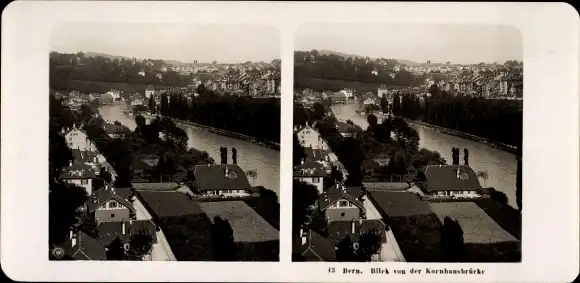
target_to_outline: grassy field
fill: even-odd
[[[295,77],[294,84],[295,90],[301,91],[302,89],[309,88],[316,91],[337,91],[342,89],[347,88],[355,90],[359,92],[372,92],[376,93],[378,88],[382,85],[379,83],[370,83],[353,81],[331,80],[312,78],[299,77]],[[387,86],[391,89],[396,89],[402,87],[396,86]]]
[[[466,243],[481,244],[486,244],[502,242],[519,242],[516,238],[501,227],[478,206],[472,202],[442,202],[438,203],[430,203],[429,205],[439,218],[442,223],[445,216],[449,216],[452,219],[457,220],[463,229],[464,241]]]
[[[515,209],[510,206],[501,204],[493,200],[489,199],[481,199],[474,202],[482,209],[504,229],[512,234],[516,238],[521,240],[521,235],[522,223],[521,214]]]
[[[497,223],[479,206],[472,202],[451,202],[431,203],[427,201],[423,201],[413,194],[408,192],[369,191],[369,198],[373,203],[392,230],[407,261],[412,262],[446,262],[446,256],[441,247],[441,237],[442,221],[446,215],[458,221],[463,230],[465,247],[462,262],[516,262],[521,261],[521,245],[516,238],[505,230]],[[496,207],[495,214],[499,211]],[[486,204],[490,207],[494,205]]]
[[[155,222],[161,227],[177,260],[182,261],[209,261],[213,260],[211,231],[212,227],[212,223],[196,201],[191,200],[184,194],[177,192],[144,192],[140,191],[136,193],[150,212],[151,212]]]
[[[227,219],[232,227],[235,242],[244,242],[248,243],[255,242],[265,242],[279,239],[279,231],[274,228],[243,201],[220,201],[218,202],[204,202],[199,204],[202,210],[208,215],[209,219],[212,219],[216,216]]]

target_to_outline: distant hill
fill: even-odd
[[[131,60],[132,58],[125,56],[112,55],[103,53],[95,52],[84,52],[84,55],[87,57],[102,57],[107,58],[112,60],[116,59],[120,60],[123,59],[127,60]]]
[[[318,51],[319,55],[335,55],[347,58],[367,58],[367,56],[363,56],[359,55],[344,53],[336,51],[328,50],[320,50]],[[400,64],[411,65],[420,65],[423,63],[419,63],[412,61],[408,60],[396,59]],[[369,57],[369,59],[374,60],[377,58]]]
[[[96,57],[98,56],[106,58],[113,60],[117,59],[119,60],[123,59],[128,60],[132,60],[132,57],[123,56],[106,54],[105,53],[93,52],[84,52],[85,56],[90,57]],[[174,65],[181,65],[190,64],[174,60],[163,60],[167,63],[165,64]],[[135,58],[138,60],[143,60],[143,58]],[[152,58],[147,58],[150,59]]]

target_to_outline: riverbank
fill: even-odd
[[[211,133],[222,135],[242,140],[249,142],[275,150],[280,151],[280,144],[269,141],[263,140],[253,137],[234,132],[212,127],[205,125],[192,122],[188,121],[179,120],[174,118],[171,118],[174,122],[189,125],[198,128],[203,129]],[[147,114],[140,114],[146,118],[154,119],[155,116]]]
[[[423,122],[404,118],[407,123],[412,124],[418,125],[430,128],[438,131],[444,134],[460,137],[466,139],[484,144],[489,146],[495,148],[517,155],[518,155],[518,148],[515,146],[502,143],[494,141],[481,137],[473,135],[442,127]]]

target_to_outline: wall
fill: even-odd
[[[356,220],[360,219],[360,210],[359,208],[355,206],[356,207],[340,208],[329,208],[325,210],[325,214],[326,218],[330,221],[350,221],[354,219]],[[342,213],[344,213],[344,216],[342,216]]]
[[[326,143],[316,131],[310,128],[307,128],[297,133],[297,135],[301,143],[304,147],[311,147],[314,149],[321,149],[328,150],[329,148],[327,144]]]
[[[314,178],[312,177],[296,177],[297,180],[305,182],[314,186],[315,186],[319,193],[320,194],[324,193],[323,192],[323,177],[315,177],[319,180],[318,181],[317,183],[314,183]]]
[[[68,183],[77,185],[84,188],[89,196],[92,194],[92,179],[66,179],[65,181]],[[83,180],[86,180],[87,182],[86,184],[82,184]]]
[[[88,139],[87,135],[82,132],[78,130],[71,130],[65,137],[67,143],[71,149],[79,149],[82,151],[96,151],[97,149],[95,145]]]
[[[112,201],[109,201],[95,211],[95,221],[102,222],[118,222],[124,220],[130,220],[130,210],[117,202],[118,208],[110,208],[108,204]],[[114,214],[114,217],[111,217],[111,214]]]

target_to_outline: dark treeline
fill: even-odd
[[[171,86],[185,86],[191,83],[191,78],[173,71],[168,71],[163,73],[161,78],[156,77],[160,69],[166,63],[162,60],[135,61],[127,59],[111,59],[99,56],[95,57],[87,57],[81,52],[74,54],[65,54],[53,52],[50,55],[49,67],[50,69],[50,87],[56,89],[68,89],[69,81],[73,80],[99,82],[164,85]],[[140,71],[145,71],[145,76],[138,75]]]
[[[311,51],[296,51],[294,56],[295,62],[295,79],[305,77],[332,80],[353,81],[371,83],[378,83],[399,86],[410,86],[421,81],[423,78],[402,69],[397,72],[392,70],[399,62],[394,59],[376,59],[344,57],[332,54],[326,55],[320,55],[316,49]],[[391,72],[395,74],[394,77],[390,77]],[[375,70],[377,74],[373,74]]]
[[[241,134],[254,137],[260,139],[278,143],[280,142],[280,99],[276,98],[254,98],[242,96],[218,95],[213,95],[211,92],[198,87],[199,97],[189,99],[182,95],[171,95],[163,94],[161,98],[161,103],[156,107],[159,111],[161,115],[192,122]]]
[[[399,106],[397,97],[395,97],[393,107],[393,114],[405,118],[422,121],[430,124],[477,136],[498,142],[518,147],[521,146],[523,135],[522,131],[523,121],[522,101],[513,100],[495,100],[463,96],[454,96],[441,91],[434,85],[430,90],[431,96],[425,99],[424,103],[414,96],[410,95],[402,95],[402,101]]]

